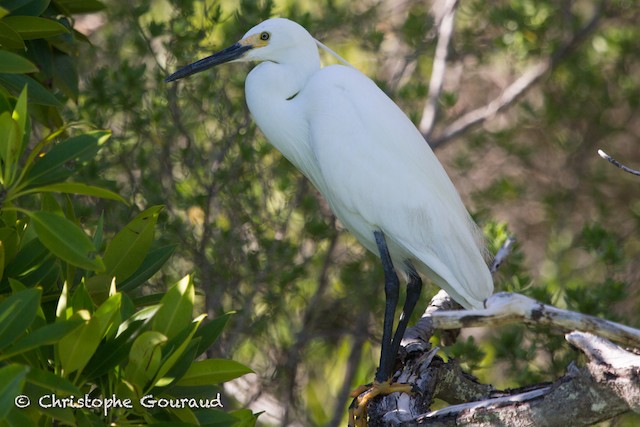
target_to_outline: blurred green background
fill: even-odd
[[[177,68],[236,42],[253,25],[272,16],[292,18],[378,83],[418,125],[422,119],[439,36],[438,27],[445,2],[401,0],[361,1],[324,0],[320,1],[108,0],[102,12],[77,17],[73,27],[90,38],[77,54],[78,74],[65,76],[79,84],[77,99],[69,99],[61,117],[66,122],[85,121],[114,132],[95,165],[84,170],[86,181],[100,181],[134,203],[131,207],[104,200],[89,202],[77,209],[78,217],[95,218],[104,210],[106,233],[118,231],[137,212],[154,204],[167,206],[158,222],[157,245],[179,244],[172,259],[145,291],[161,288],[194,271],[200,306],[213,317],[235,310],[224,335],[210,351],[209,357],[230,357],[251,367],[257,374],[243,377],[225,388],[226,395],[262,414],[258,422],[267,425],[344,425],[349,389],[372,379],[378,361],[383,309],[382,272],[377,262],[337,222],[316,190],[265,140],[252,121],[244,102],[243,83],[251,64],[229,64],[169,86],[162,80]],[[480,225],[485,229],[492,252],[511,234],[518,239],[517,249],[496,278],[496,289],[520,292],[564,308],[601,316],[639,327],[640,179],[615,168],[596,154],[599,148],[632,167],[640,168],[640,6],[633,0],[599,1],[514,0],[490,2],[471,0],[458,3],[435,123],[429,131],[436,152]],[[492,331],[479,330],[443,351],[485,381],[507,388],[557,378],[578,354],[568,348],[560,331],[509,326]],[[487,113],[522,76],[546,69],[516,99],[451,138],[448,132],[471,112]],[[438,289],[428,285],[415,317]],[[61,81],[61,97],[74,98]],[[633,425],[634,419],[627,417],[615,423]]]

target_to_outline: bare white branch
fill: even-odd
[[[501,292],[493,295],[485,301],[486,308],[481,310],[447,311],[441,311],[431,314],[434,327],[438,329],[456,329],[474,326],[495,326],[518,322],[529,324],[554,326],[569,331],[575,330],[592,333],[610,340],[636,347],[640,347],[640,330],[601,318],[561,309],[541,303],[523,295],[512,293]]]
[[[614,158],[610,156],[602,150],[598,150],[598,152],[599,156],[626,172],[630,173],[634,175],[640,176],[640,171],[628,167],[618,161]]]
[[[447,59],[449,48],[452,38],[455,20],[455,14],[458,3],[458,0],[447,0],[445,4],[438,31],[438,39],[435,51],[431,76],[429,86],[429,90],[421,120],[418,127],[423,136],[428,140],[433,128],[437,113],[438,101],[441,93],[447,66]]]

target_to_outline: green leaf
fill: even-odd
[[[140,266],[145,258],[153,241],[154,231],[158,216],[163,207],[161,206],[153,206],[140,213],[115,236],[107,246],[104,256],[104,260],[107,275],[116,276],[116,284],[131,276]]]
[[[237,409],[239,410],[230,411],[229,414],[234,416],[238,421],[233,427],[253,427],[256,425],[257,417],[258,415],[254,414],[250,409]]]
[[[62,104],[57,98],[36,80],[28,76],[21,74],[12,74],[0,73],[0,84],[4,85],[10,92],[16,96],[22,91],[25,85],[28,85],[29,97],[29,101],[36,104],[61,108]]]
[[[22,391],[29,367],[21,365],[17,365],[13,364],[0,368],[0,420],[4,419],[15,405],[14,400]]]
[[[195,386],[217,384],[232,380],[249,373],[254,373],[251,369],[236,361],[224,359],[208,359],[194,362],[183,377],[175,385],[182,386]]]
[[[13,171],[18,167],[15,163],[20,144],[21,144],[21,131],[16,121],[12,119],[10,112],[5,112],[0,115],[0,159],[2,160],[4,168],[3,168],[1,177],[3,186],[7,187],[11,185],[11,178],[13,175]]]
[[[81,395],[81,391],[79,389],[66,379],[59,376],[53,373],[39,369],[32,368],[28,374],[26,379],[28,383],[59,393],[65,394],[76,395],[76,396]]]
[[[127,292],[137,288],[144,283],[156,273],[165,263],[175,251],[176,245],[169,245],[152,250],[147,254],[142,263],[134,273],[123,281],[119,283],[118,287],[122,292]]]
[[[133,343],[149,323],[151,319],[138,319],[121,324],[121,331],[114,339],[111,339],[100,345],[94,355],[84,369],[84,375],[89,379],[103,375],[108,372],[127,359]],[[126,323],[126,328],[122,327]]]
[[[220,335],[227,323],[230,317],[230,313],[227,313],[201,325],[195,333],[194,337],[200,337],[201,339],[198,349],[197,355],[203,354],[215,341]]]
[[[94,309],[94,305],[85,283],[80,283],[76,288],[73,293],[71,297],[70,303],[68,305],[71,310],[70,315],[85,309],[88,313],[93,313]]]
[[[171,338],[187,327],[192,323],[193,307],[195,294],[194,287],[191,277],[187,275],[180,281],[169,289],[160,302],[160,308],[154,318],[153,325],[153,329]]]
[[[42,157],[36,161],[24,180],[29,183],[29,187],[36,187],[46,185],[63,181],[72,175],[85,163],[94,158],[103,143],[110,137],[111,133],[106,131],[94,131],[71,138],[60,143],[54,147]]]
[[[90,239],[79,226],[65,218],[57,214],[51,212],[41,211],[34,212],[28,211],[24,211],[29,217],[39,239],[45,247],[55,255],[67,262],[78,267],[94,271],[104,270],[104,265],[99,256],[91,256],[96,251]]]
[[[70,319],[73,313],[73,309],[71,305],[71,301],[69,286],[67,282],[64,282],[56,307],[56,321],[62,321]]]
[[[46,38],[66,33],[70,31],[63,25],[54,20],[40,17],[30,16],[8,16],[3,19],[4,23],[10,27],[21,36],[23,40],[29,40],[33,39]]]
[[[55,54],[53,60],[54,64],[53,73],[54,83],[55,87],[62,91],[64,94],[76,103],[79,95],[79,78],[77,70],[76,58],[70,56],[65,54]]]
[[[22,154],[24,150],[23,146],[27,144],[30,131],[28,128],[29,122],[29,118],[27,109],[28,91],[28,87],[25,86],[19,96],[12,114],[12,119],[17,122],[20,135],[20,145],[18,148],[18,157]]]
[[[0,21],[0,44],[3,48],[8,49],[13,49],[20,50],[25,49],[25,45],[22,37],[9,26],[2,21]]]
[[[102,198],[107,199],[116,200],[128,205],[128,201],[116,193],[103,188],[76,182],[64,182],[62,183],[51,184],[39,187],[31,188],[26,191],[20,192],[20,196],[28,194],[47,192],[64,193],[68,193]]]
[[[49,5],[50,1],[48,0],[29,0],[27,1],[18,2],[24,4],[14,8],[10,7],[12,15],[19,15],[40,16],[46,9]]]
[[[77,14],[83,14],[88,13],[99,12],[107,7],[101,2],[97,0],[57,0],[56,5],[64,10],[66,15]]]
[[[0,303],[0,350],[8,347],[17,338],[24,333],[27,328],[31,325],[38,311],[41,293],[40,289],[31,288],[17,293],[11,296]]]
[[[19,242],[19,238],[17,230],[13,227],[0,227],[0,241],[2,242],[3,258],[3,263],[0,265],[3,269],[3,276],[5,266],[6,266],[13,261],[18,251]]]
[[[101,321],[95,317],[90,317],[87,311],[83,311],[76,313],[72,319],[80,318],[86,320],[85,323],[59,341],[58,346],[58,353],[60,358],[60,362],[66,376],[76,371],[81,371],[94,354],[102,338],[101,331]]]
[[[146,331],[139,336],[134,342],[129,353],[129,361],[126,368],[125,373],[127,380],[136,385],[142,390],[148,382],[153,379],[161,365],[162,359],[162,347],[167,343],[167,336],[155,331]]]
[[[122,300],[122,294],[116,293],[109,297],[106,301],[102,303],[94,313],[94,317],[100,321],[100,335],[103,336],[107,335],[111,331],[116,332],[117,325],[119,325],[121,320],[119,316]]]
[[[2,240],[0,240],[0,280],[1,280],[4,274],[5,258],[5,246]]]
[[[228,413],[220,410],[214,409],[207,409],[209,410],[204,410],[194,411],[197,417],[200,425],[210,427],[226,427],[230,426],[234,427],[238,427],[238,418],[231,413]]]
[[[4,50],[0,50],[0,73],[16,74],[17,73],[31,73],[38,72],[38,69],[32,62],[21,56]]]
[[[56,343],[61,339],[81,326],[84,322],[76,318],[76,320],[61,321],[43,326],[35,330],[19,340],[13,346],[9,348],[0,355],[0,359],[5,359],[41,346],[57,344]]]

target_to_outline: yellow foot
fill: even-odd
[[[366,427],[368,424],[367,407],[371,400],[377,396],[382,395],[388,395],[397,392],[402,392],[410,395],[413,393],[411,384],[399,383],[391,383],[390,381],[380,382],[374,381],[374,383],[360,386],[353,391],[350,395],[354,399],[349,408],[349,427]]]

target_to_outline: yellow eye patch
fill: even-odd
[[[270,34],[267,32],[264,32],[256,34],[247,37],[239,41],[239,44],[245,46],[250,46],[254,48],[263,47],[269,45]]]

